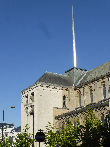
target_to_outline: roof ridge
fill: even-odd
[[[66,73],[72,70],[73,69],[77,69],[86,71],[88,70],[76,67],[72,67],[74,68],[70,68],[70,69],[65,71],[65,73]]]
[[[45,72],[44,74],[48,73],[51,74],[55,75],[66,76],[67,78],[67,75],[57,73],[49,72]]]

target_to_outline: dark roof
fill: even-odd
[[[80,68],[74,67],[64,72],[66,73],[74,69],[80,69],[78,70],[88,71],[85,69]]]
[[[105,76],[105,75],[110,74],[110,61],[106,63],[91,70],[87,72],[83,79],[80,81],[79,85],[82,85],[88,82],[90,82],[94,80],[98,79]]]
[[[9,126],[9,128],[13,127],[14,125],[14,124],[2,123],[0,123],[0,128],[1,128],[3,124],[4,127]]]
[[[104,76],[109,75],[110,75],[110,61],[108,62],[89,71],[88,71],[85,69],[77,68],[75,67],[70,69],[66,71],[64,75],[54,73],[50,72],[47,72],[42,75],[35,83],[35,84],[39,82],[43,82],[43,83],[56,85],[61,86],[73,86],[74,83],[76,89],[77,88],[78,88],[93,81],[97,80],[104,77]],[[25,90],[27,90],[25,89],[23,90],[21,91],[23,92]],[[30,85],[28,88],[31,87]]]
[[[65,75],[57,74],[49,72],[45,72],[47,73],[44,73],[42,77],[41,77],[35,82],[37,83],[38,82],[42,82],[52,84],[54,84],[62,86],[72,86],[73,84],[72,80],[68,77],[70,76]]]

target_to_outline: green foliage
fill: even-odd
[[[77,146],[84,147],[104,147],[109,147],[110,145],[110,115],[106,116],[105,122],[102,123],[100,120],[98,120],[94,113],[92,109],[88,108],[85,118],[84,123],[84,125],[81,125],[79,122],[79,120],[76,120],[76,124],[74,127],[70,120],[68,120],[63,129],[59,128],[54,127],[56,126],[51,127],[53,126],[49,123],[50,124],[46,127],[46,131],[45,133],[46,137],[45,142],[46,147],[55,147],[56,143],[57,144],[61,147],[79,147]]]
[[[45,132],[46,137],[45,142],[46,147],[55,147],[56,143],[57,144],[62,147],[65,147],[70,146],[75,147],[80,141],[80,133],[81,129],[79,125],[79,121],[77,120],[76,126],[73,126],[73,125],[69,119],[68,120],[66,124],[66,128],[65,126],[62,130],[61,128],[52,127],[50,123],[49,124],[46,128],[47,132]],[[54,131],[55,129],[56,131],[56,132]]]
[[[104,122],[101,128],[102,141],[102,145],[105,147],[109,147],[110,145],[110,112],[106,117]]]
[[[24,130],[24,132],[20,133],[18,133],[16,139],[15,137],[15,142],[13,143],[15,147],[30,147],[30,145],[32,145],[34,141],[35,140],[31,138],[31,134],[28,134],[27,132],[29,128],[28,129],[28,125],[27,124]]]
[[[0,140],[0,147],[12,147],[12,144],[10,143],[10,139],[5,139],[7,140],[3,139],[3,140],[4,141]]]
[[[87,147],[92,147],[94,143],[94,147],[100,147],[101,143],[100,142],[101,134],[100,130],[101,126],[102,125],[100,120],[98,120],[93,112],[93,110],[89,108],[85,118],[84,125],[85,126],[82,126],[81,134],[82,146]]]

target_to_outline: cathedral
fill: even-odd
[[[56,125],[58,127],[62,127],[68,118],[73,122],[73,126],[75,123],[75,119],[80,117],[85,114],[86,113],[84,113],[89,105],[92,107],[99,119],[103,120],[105,116],[108,112],[110,108],[109,104],[110,94],[110,62],[107,62],[100,66],[88,71],[84,69],[77,68],[75,67],[66,71],[63,75],[49,72],[44,73],[34,84],[27,88],[22,91],[21,115],[21,130],[22,128],[22,131],[26,124],[28,124],[30,128],[29,129],[29,133],[33,134],[33,138],[39,129],[46,130],[46,126],[47,126],[49,122]]]
[[[28,132],[32,134],[33,134],[33,138],[35,138],[35,134],[37,133],[39,129],[46,131],[46,127],[48,123],[49,122],[57,127],[63,127],[69,117],[74,126],[76,118],[80,118],[84,116],[88,107],[88,106],[92,107],[97,117],[103,121],[110,108],[110,61],[93,69],[89,71],[85,69],[77,68],[76,59],[76,55],[75,38],[73,18],[73,12],[72,15],[72,21],[73,41],[73,45],[74,63],[74,67],[64,72],[64,74],[58,74],[50,72],[46,72],[32,85],[25,89],[21,92],[22,96],[21,107],[21,130],[22,132],[25,127],[27,123],[29,127],[29,128]],[[46,146],[42,142],[42,147]],[[82,121],[83,124],[83,119],[79,120]],[[37,146],[37,143],[35,143],[35,146]]]

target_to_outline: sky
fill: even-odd
[[[2,116],[3,108],[5,111],[5,122],[9,123],[13,123],[17,126],[19,126],[21,122],[21,91],[36,82],[39,77],[47,71],[57,73],[64,74],[65,71],[73,67],[73,60],[72,37],[72,2],[74,5],[74,17],[75,33],[76,41],[77,63],[77,67],[86,69],[90,70],[106,62],[110,61],[110,8],[110,0],[0,0],[0,122],[2,122]],[[13,105],[17,108],[11,110],[9,107]]]

